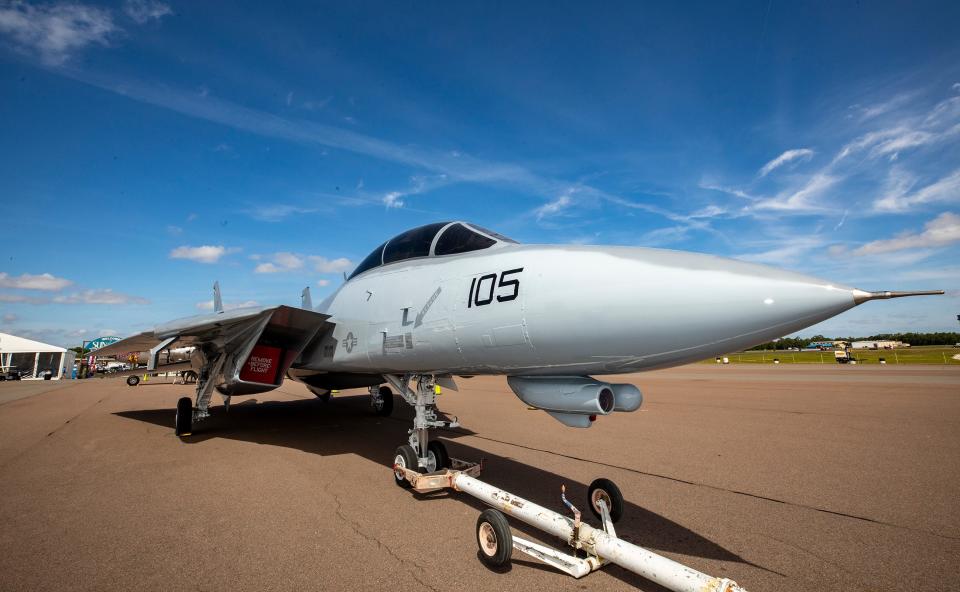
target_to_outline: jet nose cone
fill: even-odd
[[[608,370],[660,367],[693,361],[782,337],[836,315],[855,306],[854,289],[814,277],[761,265],[701,254],[654,249],[585,247],[543,250],[539,274],[526,294],[524,317],[532,343],[540,357],[564,368],[582,367],[584,357]]]
[[[692,342],[695,335],[705,343],[716,343],[720,348],[747,347],[797,331],[843,312],[856,304],[853,289],[822,279],[773,267],[700,254],[643,250],[636,254],[640,274],[637,283],[643,286],[646,313],[661,315],[664,321],[661,332],[691,332],[685,342]],[[665,324],[673,318],[673,325],[669,330]]]

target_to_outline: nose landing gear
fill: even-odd
[[[394,461],[394,474],[396,483],[401,487],[410,488],[410,481],[404,475],[403,468],[423,473],[432,473],[450,467],[451,461],[443,442],[429,440],[429,429],[440,427],[453,428],[459,426],[459,421],[439,421],[436,409],[436,397],[440,393],[433,376],[423,375],[385,375],[384,377],[415,410],[414,425],[408,432],[408,443],[397,448]],[[392,391],[386,386],[378,388],[378,396],[385,401],[389,401],[392,410]],[[416,381],[416,388],[409,387],[411,379]],[[373,409],[377,409],[375,398]],[[385,397],[385,392],[391,395]]]

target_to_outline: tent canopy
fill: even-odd
[[[66,352],[65,348],[55,346],[4,333],[0,333],[0,353],[19,353],[48,352],[52,353],[59,352]]]

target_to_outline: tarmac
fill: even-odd
[[[219,403],[194,435],[180,440],[172,434],[175,400],[193,389],[155,379],[132,388],[120,380],[0,383],[0,590],[575,590],[663,589],[613,565],[578,581],[515,552],[511,568],[492,572],[478,560],[474,524],[483,505],[460,492],[419,496],[396,486],[389,468],[396,446],[405,442],[412,411],[398,398],[393,418],[373,417],[365,391],[343,392],[326,404],[290,380],[276,391],[233,402],[228,414]],[[568,497],[584,509],[587,484],[601,476],[617,481],[627,500],[624,518],[616,527],[621,536],[709,574],[734,579],[750,592],[795,589],[840,590],[960,590],[960,368],[932,366],[692,366],[610,379],[637,383],[646,398],[641,411],[603,416],[587,431],[568,428],[517,400],[501,377],[458,379],[459,392],[445,390],[438,407],[449,416],[458,416],[464,427],[439,432],[453,457],[486,461],[482,480],[561,512],[560,485],[567,485]],[[514,530],[558,547],[562,543],[513,521]]]

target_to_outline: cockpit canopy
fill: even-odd
[[[348,278],[348,280],[370,269],[386,264],[414,258],[451,255],[490,248],[498,244],[516,244],[514,240],[479,226],[464,222],[456,221],[434,223],[412,229],[392,238],[375,249],[362,261]]]

